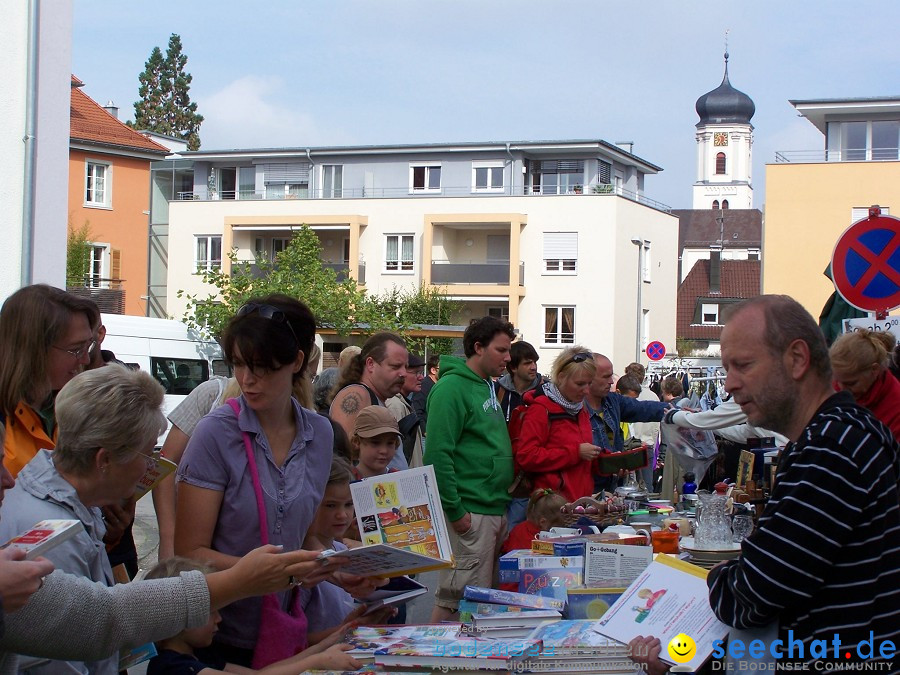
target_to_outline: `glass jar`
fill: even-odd
[[[697,548],[707,550],[731,547],[733,535],[728,517],[725,512],[726,500],[724,490],[719,492],[718,488],[716,493],[711,493],[705,490],[696,492],[700,500],[700,504],[695,535],[695,544]]]

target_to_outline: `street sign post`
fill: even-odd
[[[652,361],[658,361],[664,358],[666,354],[665,346],[659,341],[651,341],[647,346],[645,350],[648,358]]]
[[[900,218],[882,215],[879,207],[874,206],[869,209],[869,216],[851,225],[839,238],[832,257],[832,270],[836,289],[849,304],[861,310],[876,312],[878,319],[883,319],[890,310],[900,306]]]

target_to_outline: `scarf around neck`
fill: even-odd
[[[552,382],[548,382],[543,385],[543,393],[554,402],[560,406],[568,413],[574,416],[580,412],[583,406],[583,401],[575,402],[571,402],[563,396],[556,385]]]

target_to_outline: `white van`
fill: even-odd
[[[197,385],[210,379],[211,374],[228,375],[228,369],[224,361],[220,345],[214,341],[201,339],[199,335],[180,321],[123,315],[103,314],[101,320],[106,329],[106,336],[101,348],[113,352],[118,360],[133,368],[138,368],[151,374],[165,389],[164,411],[168,415]]]

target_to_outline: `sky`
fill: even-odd
[[[755,101],[753,161],[754,207],[764,208],[764,164],[774,162],[775,151],[824,149],[824,136],[799,116],[788,100],[900,95],[900,44],[890,27],[900,23],[900,4],[890,0],[845,2],[829,0],[680,1],[458,0],[271,0],[267,3],[195,0],[74,0],[73,73],[85,82],[84,92],[103,105],[111,98],[120,108],[120,119],[132,119],[139,75],[154,45],[165,51],[170,33],[180,34],[193,81],[190,92],[205,120],[200,131],[203,149],[375,144],[584,139],[634,142],[633,153],[665,170],[645,180],[645,195],[676,208],[691,208],[692,185],[696,177],[695,99],[721,84],[727,30],[730,82]]]

